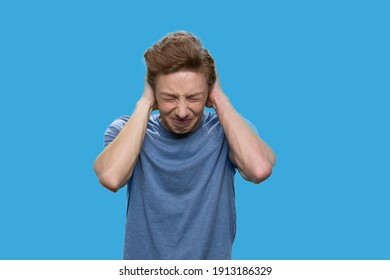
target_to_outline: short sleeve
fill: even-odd
[[[115,120],[109,125],[104,134],[104,147],[107,147],[116,137],[122,129],[127,122],[129,118],[129,116],[121,116]]]

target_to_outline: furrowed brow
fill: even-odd
[[[160,96],[161,95],[169,97],[177,97],[177,94],[166,92],[160,92]],[[198,92],[190,94],[186,97],[194,98],[193,97],[203,96],[202,95],[204,94],[201,92]]]
[[[188,97],[195,97],[203,95],[203,93],[202,92],[199,92],[195,93],[188,95]]]
[[[176,95],[176,94],[165,92],[160,92],[161,95],[167,95],[165,96],[175,97]]]

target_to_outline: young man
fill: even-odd
[[[221,88],[213,59],[198,38],[187,32],[182,31],[169,34],[147,50],[144,56],[147,64],[147,75],[145,79],[144,91],[131,117],[123,116],[114,121],[108,128],[104,137],[106,149],[98,156],[94,164],[94,169],[102,185],[115,193],[127,183],[128,198],[127,217],[123,259],[231,259],[231,252],[236,230],[234,176],[237,169],[244,179],[257,184],[269,177],[275,162],[275,156],[271,149],[266,145],[235,110]],[[216,114],[204,111],[205,106],[215,109]],[[150,114],[155,109],[159,109],[159,114]]]

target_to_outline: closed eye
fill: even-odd
[[[201,101],[202,99],[202,95],[197,94],[195,95],[189,96],[188,99],[190,101],[196,102],[197,101]]]
[[[168,97],[163,98],[165,97],[161,98],[165,101],[172,102],[170,101],[175,101],[175,98],[171,97],[168,98]]]
[[[172,95],[166,94],[162,94],[161,96],[162,100],[169,102],[176,100],[176,97]]]

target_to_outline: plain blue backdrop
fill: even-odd
[[[145,71],[143,52],[170,31],[187,30],[200,37],[215,59],[223,88],[237,110],[256,126],[262,138],[274,149],[278,159],[273,175],[264,183],[257,185],[244,181],[238,174],[236,181],[238,229],[232,255],[236,259],[390,259],[390,5],[387,1],[165,1],[0,1],[0,123],[1,127],[0,184],[0,259],[121,259],[126,207],[125,188],[114,195],[99,185],[92,168],[93,161],[103,148],[103,134],[108,124],[120,115],[130,114],[142,92]]]

